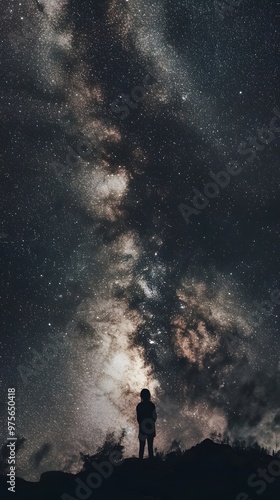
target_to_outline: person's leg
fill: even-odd
[[[145,440],[146,442],[145,438],[144,440],[139,438],[139,459],[143,459],[145,446]]]
[[[153,448],[153,443],[154,437],[149,436],[148,439],[148,448],[149,458],[153,458],[154,457]]]

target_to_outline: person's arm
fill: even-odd
[[[156,407],[154,405],[153,415],[153,419],[155,423],[157,419]]]
[[[141,423],[140,418],[139,406],[137,405],[136,409],[137,417],[137,422],[140,424]]]

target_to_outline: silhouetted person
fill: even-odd
[[[142,389],[141,394],[140,392],[141,402],[136,406],[137,419],[139,426],[139,459],[143,459],[144,452],[146,441],[147,439],[148,447],[149,458],[153,458],[153,441],[156,434],[155,427],[155,423],[157,419],[156,409],[154,403],[150,402],[151,395],[149,389]]]

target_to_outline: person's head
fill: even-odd
[[[142,401],[149,401],[151,397],[150,391],[147,389],[145,388],[141,390],[140,396]]]

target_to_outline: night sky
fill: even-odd
[[[0,311],[1,446],[7,441],[7,387],[16,387],[17,414],[17,436],[26,438],[17,455],[17,476],[36,481],[44,470],[77,471],[81,468],[79,452],[93,454],[111,431],[118,437],[125,428],[125,456],[137,455],[138,445],[135,410],[142,387],[149,387],[158,412],[156,448],[166,451],[175,439],[186,449],[217,431],[228,434],[231,440],[241,438],[272,448],[280,428],[280,291],[279,159],[280,147],[280,2],[273,0],[241,0],[234,8],[225,9],[225,3],[211,0],[1,0],[2,35],[0,56],[1,106],[1,217],[0,240],[1,270]],[[231,174],[220,176],[220,182],[229,184],[218,189],[212,177],[230,167]]]

